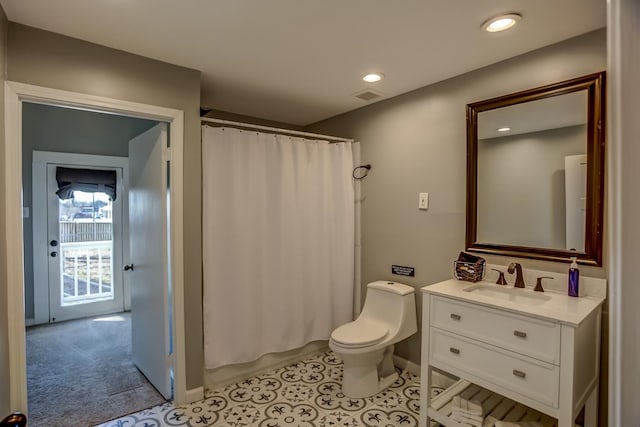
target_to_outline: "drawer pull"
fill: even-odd
[[[458,355],[460,354],[460,350],[458,348],[450,347],[450,352],[454,354]]]
[[[513,375],[518,377],[520,378],[524,378],[526,377],[526,373],[518,370],[513,369]]]
[[[457,314],[452,314],[454,313],[450,314],[451,319],[459,321],[460,319],[461,321],[461,316]]]
[[[524,338],[526,338],[527,334],[528,333],[524,332],[521,331],[516,330],[512,333],[517,337]]]

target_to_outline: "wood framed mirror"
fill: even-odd
[[[603,245],[605,111],[605,73],[601,72],[466,105],[467,107],[467,179],[466,246],[467,251],[558,261],[565,261],[576,255],[580,263],[601,266]]]

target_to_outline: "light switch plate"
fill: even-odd
[[[429,197],[428,193],[419,193],[419,209],[423,210],[427,210],[428,208],[429,201]]]

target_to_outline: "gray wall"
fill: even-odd
[[[10,412],[9,386],[8,388],[10,371],[9,369],[8,330],[8,321],[6,308],[7,306],[7,288],[8,284],[6,274],[6,238],[0,239],[0,382],[3,386],[0,389],[0,419]],[[4,86],[6,66],[6,46],[8,22],[4,10],[0,4],[0,99],[4,100]],[[5,147],[5,130],[4,115],[5,113],[4,102],[0,102],[0,164],[4,171]],[[5,200],[4,185],[0,185],[0,233],[6,237],[5,226],[6,228],[5,215]]]
[[[34,150],[84,154],[128,157],[128,141],[151,127],[158,122],[128,117],[23,102],[23,135],[22,158],[23,206],[32,207],[32,154]],[[33,248],[33,234],[32,209],[30,216],[23,219],[24,229],[25,318],[34,318]]]
[[[477,241],[562,249],[566,249],[565,155],[586,154],[586,125],[581,125],[480,140],[478,142],[478,174]]]
[[[304,131],[304,127],[296,125],[258,118],[219,110],[211,109],[202,118],[212,118],[243,123],[247,123],[264,126],[294,130],[299,130]],[[224,126],[222,125],[210,124],[213,126]]]
[[[362,185],[362,284],[379,279],[393,279],[420,287],[450,278],[452,274],[452,262],[464,247],[465,227],[466,125],[465,104],[604,70],[606,66],[606,33],[601,30],[486,67],[310,126],[307,130],[354,138],[361,142],[362,163],[372,163],[372,169]],[[416,363],[420,363],[420,333],[396,346],[398,354]],[[525,267],[556,271],[566,271],[566,264],[518,259]],[[414,266],[417,270],[414,278],[392,276],[389,269],[392,264]],[[417,207],[418,192],[429,192],[430,210],[420,211]],[[605,268],[583,268],[583,275],[606,277]],[[490,261],[505,265],[511,258],[488,256]]]
[[[202,385],[203,348],[202,342],[201,241],[201,163],[199,109],[200,95],[200,72],[146,58],[18,24],[10,23],[8,34],[7,79],[13,81],[124,100],[185,110],[184,153],[184,248],[185,320],[187,387],[193,388]]]

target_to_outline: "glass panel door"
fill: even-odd
[[[49,295],[51,322],[123,311],[123,294],[122,273],[115,267],[121,264],[122,254],[122,237],[113,231],[123,229],[115,226],[122,220],[122,194],[113,202],[104,192],[94,192],[74,191],[72,199],[62,200],[56,195],[57,185],[55,178],[55,170],[58,165],[48,164],[48,175]]]

